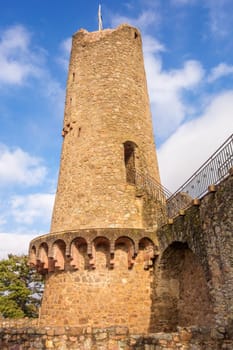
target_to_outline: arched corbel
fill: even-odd
[[[89,259],[89,264],[91,269],[95,269],[95,254],[94,249],[93,242],[88,242],[87,247],[87,252]]]
[[[112,242],[110,244],[110,268],[112,269],[114,267],[114,263],[115,249],[115,244],[116,243]]]

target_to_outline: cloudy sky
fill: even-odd
[[[76,0],[12,0],[1,2],[0,37],[0,196],[0,259],[10,253],[25,253],[31,238],[49,231],[51,214],[56,187],[62,138],[61,133],[68,61],[72,34],[82,27],[93,32],[98,28],[97,17],[98,1]],[[144,55],[161,176],[163,184],[171,191],[175,191],[225,140],[233,132],[233,0],[102,0],[102,12],[104,28],[112,28],[122,23],[128,23],[138,27],[142,33],[144,49]]]

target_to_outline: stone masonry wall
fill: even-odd
[[[75,240],[75,232],[63,235],[49,235],[52,241],[47,251],[47,262],[41,258],[41,267],[48,270],[52,267],[52,273],[47,276],[47,286],[41,312],[41,324],[67,325],[102,326],[121,325],[128,326],[131,332],[174,331],[177,326],[189,326],[193,325],[213,327],[221,338],[232,337],[233,332],[232,321],[233,317],[232,306],[232,221],[232,185],[233,177],[231,175],[215,188],[183,213],[174,219],[173,223],[166,225],[157,231],[157,237],[151,232],[148,238],[145,238],[146,230],[109,229],[101,230],[83,230],[84,237],[91,236],[84,252],[85,239]],[[56,265],[61,257],[68,265]],[[69,238],[66,247],[59,237]],[[39,250],[43,243],[43,236],[38,243]],[[57,255],[59,244],[64,250]],[[74,242],[75,250],[71,250]],[[125,237],[130,231],[130,237]],[[76,236],[80,237],[81,230]]]
[[[200,218],[203,231],[202,241],[206,248],[205,259],[207,263],[209,276],[207,276],[214,305],[214,309],[216,314],[216,322],[220,332],[233,338],[233,253],[233,172],[233,167],[230,172],[231,175],[216,188],[216,192],[211,193],[203,199],[203,204],[200,208]]]
[[[120,242],[115,251],[114,268],[111,268],[108,264],[107,252],[104,246],[99,245],[96,252],[95,259],[95,269],[85,269],[85,266],[79,266],[78,270],[63,271],[50,274],[46,277],[46,288],[43,296],[40,325],[67,325],[72,326],[79,325],[84,326],[107,327],[113,325],[117,325],[128,326],[131,332],[139,332],[146,333],[149,328],[151,305],[151,287],[153,276],[152,270],[144,270],[144,261],[143,252],[140,250],[135,260],[133,266],[129,268],[128,254]]]
[[[122,25],[116,29],[90,33],[82,30],[74,35],[68,76],[63,135],[64,139],[61,158],[60,172],[51,228],[51,232],[65,231],[84,228],[103,228],[107,227],[136,228],[148,227],[148,223],[143,221],[143,205],[142,198],[135,195],[136,190],[134,185],[127,183],[126,168],[124,156],[124,144],[128,141],[135,145],[134,153],[135,168],[160,182],[154,142],[142,51],[141,35],[137,29],[126,25]]]
[[[45,286],[40,315],[40,324],[75,326],[76,325],[105,327],[115,325],[121,325],[128,326],[131,332],[147,332],[149,327],[150,319],[153,270],[153,262],[157,254],[157,243],[153,233],[146,230],[126,229],[93,229],[91,230],[81,230],[65,233],[51,234],[38,238],[31,242],[30,251],[30,263],[37,267],[38,271],[46,275]]]
[[[94,328],[62,327],[50,328],[52,327],[32,327],[26,328],[0,328],[0,350],[45,350],[49,349],[60,350],[232,350],[233,342],[230,340],[220,340],[213,337],[208,329],[195,327],[189,328],[179,328],[177,332],[171,333],[162,333],[152,334],[145,336],[138,334],[137,335],[129,334],[127,327]]]
[[[216,186],[211,186],[208,193],[202,199],[173,220],[172,224],[166,225],[157,231],[160,251],[157,268],[155,272],[151,326],[154,331],[159,325],[158,320],[166,320],[168,329],[174,321],[177,325],[182,325],[186,322],[186,327],[195,323],[208,325],[213,324],[219,338],[233,338],[233,263],[232,259],[233,247],[233,177],[231,168],[229,177]],[[169,300],[175,302],[177,307],[176,320],[172,319],[173,312],[168,313]],[[177,254],[177,245],[179,245],[181,254]],[[188,259],[188,254],[193,254],[192,260]],[[170,251],[171,259],[165,258]],[[162,282],[167,273],[167,282]],[[195,303],[199,301],[200,307]],[[200,309],[199,315],[195,314]],[[185,297],[185,303],[181,301]],[[164,323],[163,328],[167,329]]]
[[[194,325],[210,327],[214,325],[214,320],[213,307],[211,298],[203,269],[195,255],[184,243],[175,242],[166,249],[157,265],[155,272],[152,313],[154,319],[151,325],[150,331],[175,331],[178,326],[187,326]]]

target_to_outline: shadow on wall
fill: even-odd
[[[193,325],[204,326],[211,326],[214,322],[214,318],[213,309],[209,292],[203,269],[196,256],[189,247],[187,243],[174,242],[165,249],[155,270],[155,277],[150,328],[150,332],[166,332],[175,331],[178,326],[189,326]]]

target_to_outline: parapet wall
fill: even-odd
[[[0,350],[45,350],[47,349],[62,350],[151,350],[218,350],[222,349],[227,350],[232,350],[233,342],[230,340],[221,340],[212,335],[208,329],[194,328],[179,328],[178,332],[170,333],[162,333],[152,334],[145,336],[141,334],[133,335],[129,333],[127,327],[94,328],[63,327],[51,328],[50,327],[40,328],[31,327],[29,328],[12,328],[4,329],[0,328]]]

